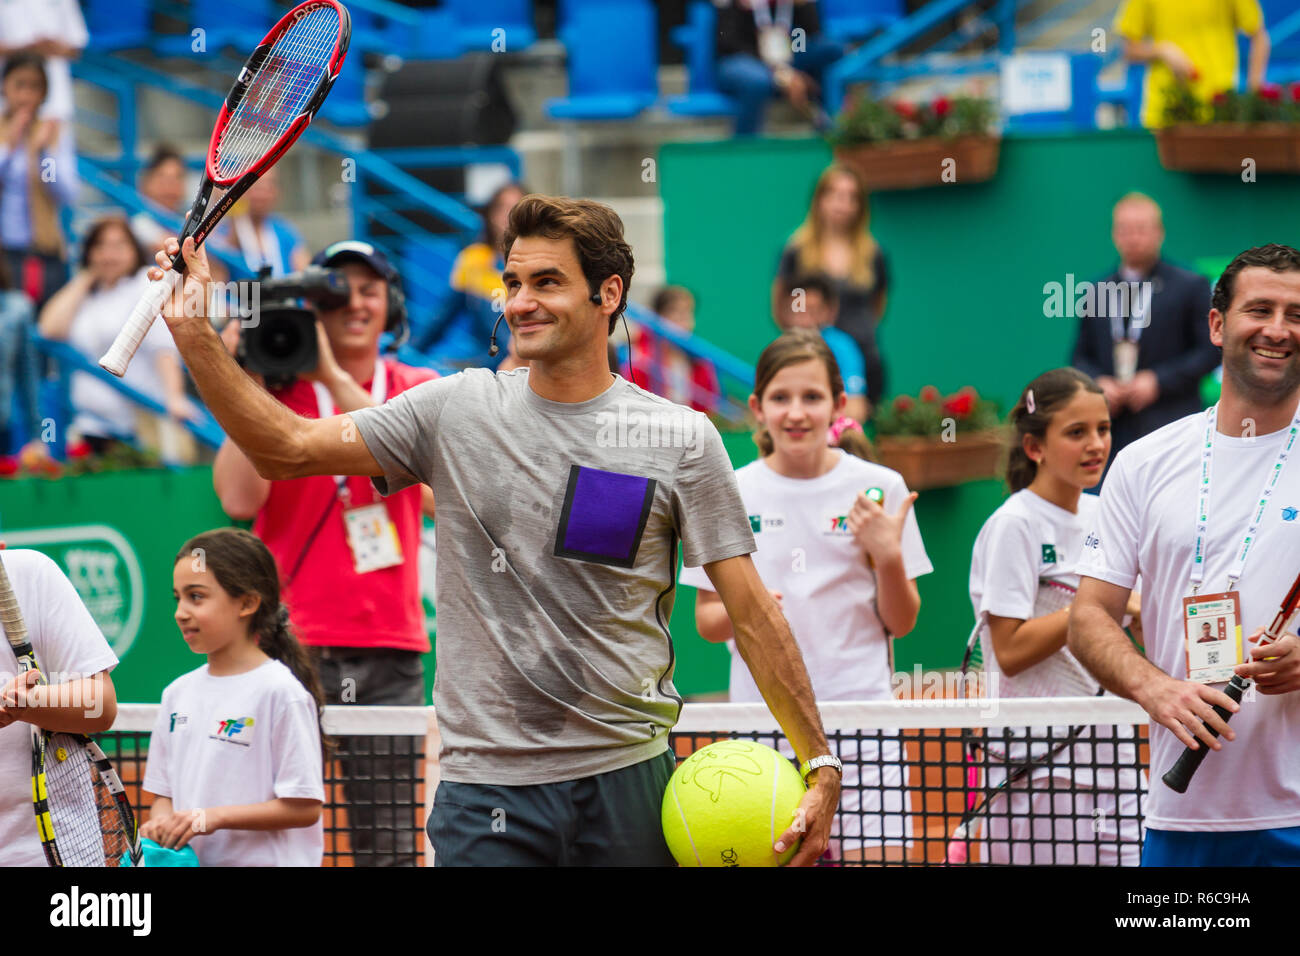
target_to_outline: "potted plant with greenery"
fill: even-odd
[[[988,180],[996,174],[1001,141],[994,131],[996,112],[992,100],[970,96],[939,97],[929,102],[915,103],[904,100],[883,101],[864,98],[849,101],[828,136],[838,161],[856,169],[871,190],[918,188],[949,183],[970,183]]]
[[[999,475],[1005,447],[1005,434],[996,403],[980,397],[973,387],[966,386],[946,398],[933,386],[925,386],[917,397],[901,395],[881,407],[875,418],[876,454],[879,462],[901,473],[911,489],[920,489],[948,486]]]
[[[1189,86],[1182,84],[1172,90],[1166,99],[1163,117],[1166,125],[1155,133],[1161,165],[1168,169],[1191,172],[1223,172],[1241,174],[1246,159],[1253,160],[1256,172],[1300,173],[1300,82],[1288,88],[1267,84],[1252,93],[1222,92],[1208,104],[1195,96]]]

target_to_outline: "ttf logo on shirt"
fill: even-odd
[[[247,739],[251,734],[251,729],[255,720],[251,717],[244,717],[240,718],[230,718],[219,721],[217,733],[209,738],[248,747],[252,743]],[[242,739],[236,739],[237,735],[242,735]]]
[[[823,518],[823,534],[830,535],[850,535],[851,533],[847,525],[847,514],[830,514]]]
[[[1042,562],[1045,564],[1056,563],[1058,559],[1055,548],[1053,544],[1042,544],[1041,548],[1042,552]]]
[[[172,712],[169,716],[170,719],[169,732],[175,732],[178,726],[184,728],[188,723],[188,717],[177,712]]]

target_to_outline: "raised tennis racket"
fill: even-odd
[[[272,28],[243,66],[223,105],[212,134],[203,179],[179,239],[194,238],[196,245],[204,241],[230,208],[254,182],[279,160],[309,125],[339,75],[350,39],[350,15],[337,0],[308,0],[293,8]],[[182,280],[186,264],[179,250],[163,277],[149,285],[99,365],[116,376],[122,376],[158,314]],[[212,203],[214,189],[222,190]]]
[[[1185,793],[1195,773],[1211,749],[1203,743],[1195,749],[1187,747],[1175,763],[1162,777],[1165,784],[1178,793]],[[1300,604],[1300,576],[1298,576],[1284,598],[1275,617],[1265,630],[1264,635],[1272,641],[1279,639],[1286,631],[1287,626]],[[1250,680],[1234,675],[1224,690],[1225,694],[1238,704],[1251,684]],[[1215,704],[1213,710],[1226,722],[1232,714]],[[1220,736],[1215,728],[1208,727],[1210,734],[1215,737]]]
[[[124,788],[110,760],[93,740],[81,735],[46,731],[35,725],[31,726],[33,807],[45,856],[50,866],[117,867],[129,859],[129,865],[140,866],[141,851],[135,818]],[[20,609],[2,560],[0,563],[0,621],[22,672],[40,670]],[[42,672],[38,684],[47,684]]]
[[[945,859],[948,864],[964,863],[968,860],[970,842],[982,817],[989,811],[998,797],[1009,791],[1036,769],[1050,764],[1055,757],[1076,741],[1084,728],[1078,725],[1059,739],[1027,748],[1024,759],[1013,762],[994,740],[977,731],[963,731],[964,759],[966,775],[966,809],[950,838]],[[1073,656],[1063,649],[1016,676],[1017,696],[1091,696],[1101,693],[1100,686]],[[992,641],[981,621],[970,634],[963,660],[961,685],[970,697],[972,688],[981,686],[979,675],[983,668],[985,639]],[[1074,600],[1076,589],[1059,581],[1040,580],[1032,617],[1036,618],[1068,608]],[[980,770],[985,761],[980,754],[996,761],[1007,771],[1002,781],[994,787],[981,787]]]

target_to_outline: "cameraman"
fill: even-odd
[[[380,499],[368,479],[321,476],[275,482],[261,478],[236,444],[226,440],[214,461],[214,488],[226,513],[233,519],[254,519],[253,532],[270,548],[279,566],[284,599],[292,611],[296,633],[316,662],[327,704],[420,705],[427,704],[421,655],[430,650],[418,577],[418,553],[423,513],[433,516],[433,495],[426,485]],[[365,242],[345,241],[328,246],[312,263],[341,271],[348,278],[349,300],[345,306],[318,311],[319,363],[286,387],[269,389],[274,397],[301,416],[323,418],[383,402],[437,374],[380,358],[380,334],[405,326],[406,316],[399,276],[382,252]],[[337,750],[344,773],[352,851],[356,865],[416,865],[418,829],[414,825],[414,758],[407,741],[382,737],[344,737]]]

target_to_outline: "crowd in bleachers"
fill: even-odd
[[[0,452],[0,472],[50,467],[46,383],[54,378],[54,363],[37,353],[35,335],[68,342],[93,361],[144,282],[143,266],[185,212],[192,184],[185,154],[167,143],[155,143],[135,183],[147,212],[86,222],[75,236],[69,228],[80,189],[74,135],[70,61],[92,40],[76,0],[0,4],[3,111],[0,116]],[[896,0],[851,4],[813,0],[739,0],[733,3],[667,3],[658,16],[684,19],[671,36],[684,53],[689,93],[666,104],[672,113],[731,116],[737,136],[759,133],[770,103],[784,99],[819,130],[828,125],[823,92],[826,70],[858,42],[895,23],[908,11]],[[819,328],[845,374],[851,417],[866,422],[888,391],[888,364],[876,337],[890,297],[890,260],[871,232],[868,187],[853,170],[837,165],[827,168],[812,189],[806,217],[793,231],[775,266],[771,287],[772,329]],[[200,415],[169,337],[160,326],[147,341],[147,359],[134,365],[127,383],[162,404],[166,417],[143,412],[110,385],[79,372],[72,381],[70,447],[94,456],[114,448],[147,446],[168,463],[193,462],[197,451],[181,424]],[[528,188],[514,180],[502,183],[481,207],[482,234],[455,257],[439,307],[417,318],[412,346],[420,353],[455,366],[513,367],[519,363],[503,330],[497,355],[485,354],[503,305],[501,239],[506,217]],[[1125,0],[1114,21],[1131,59],[1148,63],[1149,101],[1176,80],[1194,78],[1198,95],[1211,98],[1226,81],[1237,32],[1252,37],[1247,85],[1263,83],[1267,34],[1255,4],[1217,33],[1184,25],[1170,34],[1164,0]],[[717,369],[670,333],[693,333],[695,302],[691,290],[669,285],[653,297],[661,331],[635,321],[619,351],[632,361],[619,366],[638,383],[697,410],[717,412],[725,400]],[[305,267],[316,247],[278,209],[282,184],[274,170],[251,188],[210,240],[216,280],[230,277],[220,261],[281,276]],[[436,15],[458,17],[457,43],[466,49],[483,47],[481,31],[494,22],[521,24],[532,9],[529,4],[476,5],[469,11],[454,3]],[[385,24],[361,9],[353,26],[361,48],[395,37],[434,13],[413,10],[406,21]],[[569,105],[550,114],[587,117],[584,94],[580,51],[571,48]],[[555,10],[557,37],[577,44],[588,4],[576,1]],[[599,7],[604,26],[648,5],[641,0],[614,0]],[[108,28],[103,4],[89,0],[86,10],[111,47],[129,42]],[[256,32],[257,23],[240,21],[228,28]],[[625,36],[619,43],[653,42],[653,37]],[[122,30],[139,18],[123,14]]]

